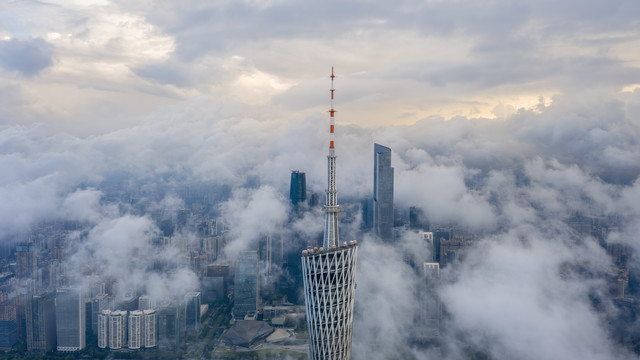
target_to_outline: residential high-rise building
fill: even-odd
[[[83,292],[75,289],[58,289],[56,292],[55,306],[56,310],[56,324],[57,346],[57,351],[79,351],[85,347],[85,341],[86,323],[85,319],[86,313],[85,303],[83,297]]]
[[[188,292],[184,297],[185,302],[186,318],[186,327],[187,331],[196,331],[200,329],[200,320],[201,292]]]
[[[158,335],[157,326],[157,314],[155,310],[143,310],[143,328],[142,335],[145,348],[151,348],[157,346],[157,339]]]
[[[114,349],[119,349],[125,347],[127,343],[127,311],[120,310],[116,310],[109,313],[108,330],[109,348]]]
[[[373,223],[374,233],[384,241],[393,241],[394,212],[393,200],[394,180],[394,170],[391,166],[391,149],[379,144],[374,144],[374,177],[373,200]]]
[[[53,295],[36,295],[26,302],[25,306],[26,330],[27,350],[30,352],[37,352],[42,353],[47,352],[55,348],[56,344],[56,315],[55,300]]]
[[[233,314],[236,319],[244,319],[245,315],[250,312],[255,313],[257,310],[257,305],[259,293],[258,266],[258,251],[245,251],[240,253],[236,263],[234,279],[234,303]]]
[[[134,310],[129,313],[128,322],[128,347],[131,349],[139,349],[144,346],[143,339],[143,334],[144,320],[143,311],[139,310]]]
[[[157,315],[155,310],[135,310],[130,312],[128,316],[126,311],[117,311],[103,310],[98,316],[98,348],[120,349],[126,347],[132,349],[149,348],[157,346]]]
[[[326,195],[325,214],[325,226],[323,247],[302,251],[302,263],[304,290],[309,340],[309,356],[311,360],[341,360],[350,358],[354,300],[357,246],[355,241],[339,244],[338,215],[341,209],[337,202],[335,145],[333,137],[335,128],[333,103],[334,93],[333,82],[334,76],[332,67],[331,84],[330,134],[328,162],[328,186]]]
[[[290,190],[290,198],[293,205],[297,205],[306,201],[306,176],[304,172],[296,171],[292,171],[291,175]]]
[[[109,320],[110,310],[102,310],[98,315],[97,329],[98,341],[98,347],[103,349],[109,347]]]

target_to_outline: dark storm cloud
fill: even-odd
[[[23,75],[29,77],[35,76],[43,70],[54,64],[54,47],[41,38],[29,39],[26,40],[13,38],[14,39],[0,41],[0,65],[6,69],[12,71],[18,71]]]

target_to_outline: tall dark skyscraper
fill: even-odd
[[[355,241],[339,244],[338,215],[341,209],[337,201],[335,144],[333,139],[334,131],[334,116],[333,101],[334,95],[333,82],[334,76],[332,68],[331,82],[330,136],[328,162],[328,184],[326,196],[325,213],[325,227],[323,244],[322,248],[311,249],[302,251],[302,262],[305,302],[309,337],[309,359],[314,360],[345,360],[350,358],[354,303],[357,245]]]
[[[394,212],[393,201],[394,179],[394,170],[391,166],[391,149],[378,144],[374,144],[374,177],[373,200],[373,224],[374,232],[377,236],[386,241],[393,241]]]
[[[30,352],[36,352],[43,353],[54,349],[56,342],[56,324],[55,301],[53,295],[44,295],[40,296],[36,295],[31,298],[25,305],[26,320],[27,350]]]
[[[186,327],[188,331],[196,331],[200,329],[200,319],[201,315],[200,311],[201,301],[201,292],[189,292],[184,296],[186,315]]]
[[[55,305],[56,313],[57,351],[79,351],[85,347],[85,339],[86,325],[85,318],[86,312],[85,303],[82,297],[82,292],[77,290],[67,289],[58,289],[56,293]]]
[[[296,171],[292,171],[291,175],[290,192],[290,198],[293,204],[293,205],[297,205],[306,201],[306,176],[304,172]]]
[[[98,334],[98,316],[103,310],[107,310],[109,307],[109,299],[107,294],[102,293],[97,295],[91,299],[91,312],[86,314],[87,318],[91,317],[91,327],[93,334]]]

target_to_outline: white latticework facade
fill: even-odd
[[[340,247],[335,247],[328,250],[320,249],[303,251],[302,264],[306,310],[309,336],[310,360],[335,360],[350,359],[354,300],[357,248],[356,241],[344,244]]]

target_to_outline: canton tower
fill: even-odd
[[[334,134],[335,125],[334,120],[335,111],[333,107],[334,91],[333,82],[335,78],[332,67],[330,93],[331,93],[329,153],[327,157],[328,161],[328,185],[326,193],[326,203],[324,207],[325,217],[325,225],[323,247],[302,251],[302,264],[305,299],[309,338],[309,354],[311,360],[337,360],[350,359],[354,301],[357,246],[356,240],[339,244],[338,215],[342,208],[337,203],[336,172],[336,160]]]

